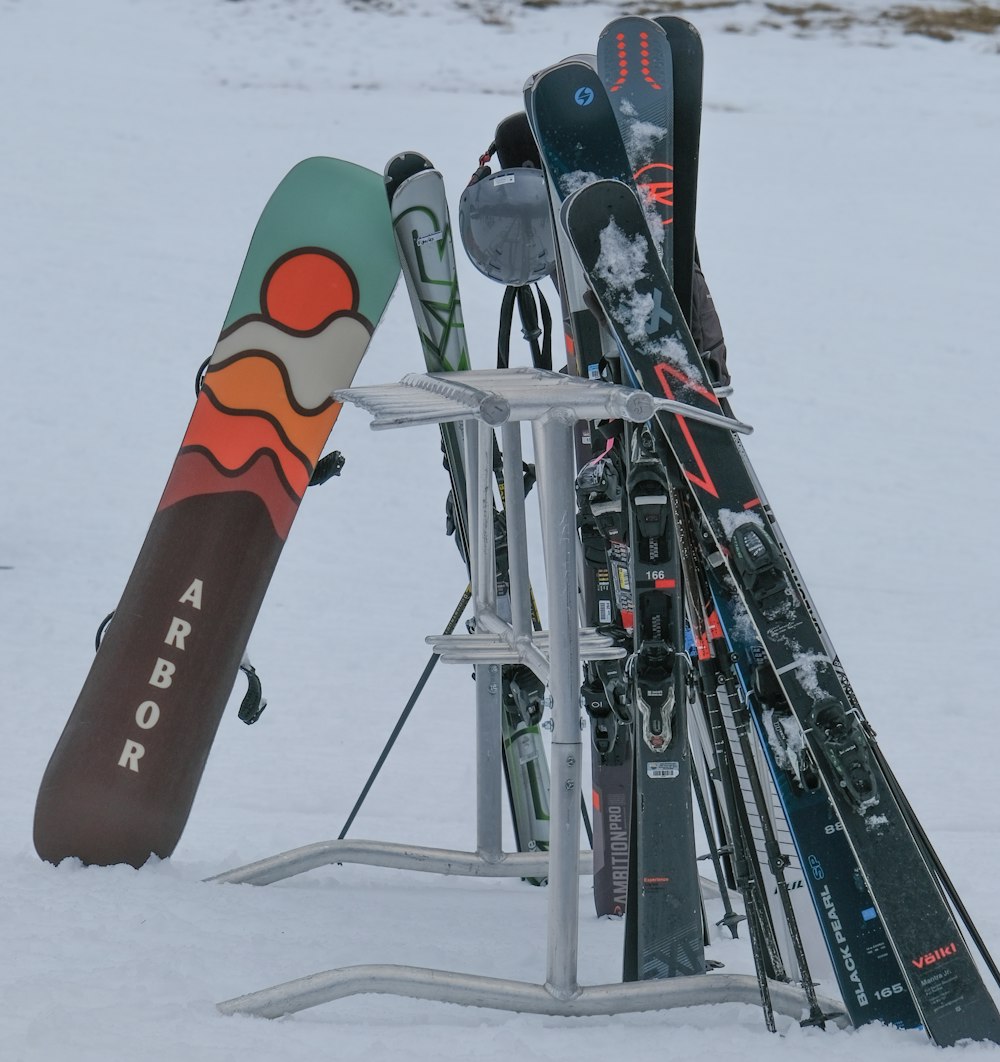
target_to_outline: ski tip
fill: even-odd
[[[390,202],[405,180],[422,172],[434,169],[433,163],[420,152],[412,151],[403,151],[391,157],[385,165],[383,173],[387,195]]]

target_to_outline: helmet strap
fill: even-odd
[[[512,330],[513,310],[516,302],[521,323],[522,336],[530,346],[533,367],[548,370],[552,369],[552,319],[547,303],[540,289],[537,285],[509,286],[505,288],[501,306],[498,336],[497,368],[508,368],[510,361],[510,342]]]

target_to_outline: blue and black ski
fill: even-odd
[[[801,744],[836,814],[836,822],[843,831],[925,1029],[938,1044],[948,1045],[965,1038],[1000,1041],[1000,1018],[909,809],[903,805],[870,729],[848,688],[799,576],[778,547],[773,515],[732,435],[680,416],[659,415],[656,427],[670,448],[751,621],[790,712],[787,720],[792,740]],[[720,403],[688,330],[648,228],[646,214],[633,189],[618,180],[603,180],[584,186],[565,202],[561,218],[588,276],[590,284],[636,378],[649,392],[689,402],[693,407],[717,411]],[[829,917],[835,937],[846,936],[844,921]]]

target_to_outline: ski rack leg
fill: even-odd
[[[579,992],[577,977],[579,902],[579,802],[582,750],[580,711],[580,656],[577,596],[574,417],[552,417],[532,422],[549,614],[549,689],[551,697],[553,726],[550,759],[550,848],[547,987],[558,999],[569,999]],[[568,520],[573,533],[566,532]]]
[[[490,865],[502,861],[502,776],[501,681],[500,666],[494,662],[475,664],[477,755],[477,854]],[[466,424],[465,437],[468,478],[470,557],[475,624],[478,631],[484,611],[496,609],[497,595],[492,485],[493,429],[481,422]],[[481,487],[474,493],[473,488],[484,483],[491,485],[488,492]]]
[[[478,626],[475,635],[430,639],[445,660],[473,660],[489,682],[489,665],[516,659],[536,669],[549,685],[553,713],[552,832],[548,858],[528,857],[547,865],[549,881],[547,981],[539,984],[408,966],[362,965],[318,973],[219,1003],[220,1012],[274,1018],[355,994],[378,993],[514,1011],[569,1016],[602,1015],[723,1002],[759,1003],[761,986],[749,975],[701,975],[623,984],[580,986],[577,982],[580,853],[578,810],[581,744],[579,690],[580,658],[621,655],[604,637],[577,628],[577,595],[573,428],[574,420],[627,416],[634,421],[649,419],[649,410],[627,406],[622,388],[589,382],[566,391],[567,377],[538,370],[507,370],[501,373],[455,373],[468,393],[475,378],[481,389],[470,397],[461,386],[444,400],[434,378],[408,378],[405,385],[363,389],[366,400],[351,391],[337,392],[333,397],[374,408],[378,428],[379,402],[385,400],[394,427],[437,419],[480,419],[480,430],[465,433],[477,437],[475,461],[469,461],[470,509],[481,506],[492,488],[480,465],[484,439],[498,422],[532,420],[533,424],[550,620],[549,633],[522,632],[523,608],[515,608],[517,626],[502,623],[490,607],[491,591],[495,599],[495,570],[490,551],[477,545],[492,535],[492,518],[478,525],[483,533],[473,536],[479,555],[472,570]],[[296,850],[209,880],[274,880],[324,862],[339,861],[496,876],[525,876],[526,859],[519,853],[492,864],[484,856],[493,854],[494,824],[482,822],[481,851],[474,854],[364,842],[331,842]],[[510,577],[522,583],[518,593],[527,593],[522,493],[521,508],[515,505],[508,533],[515,543]],[[769,986],[773,1009],[796,1021],[809,1013],[802,991],[776,982]],[[412,396],[413,413],[403,400],[423,385],[439,395],[432,413]],[[492,780],[480,787],[482,819],[492,807]],[[494,763],[480,764],[481,773],[500,776],[493,739],[487,746]],[[510,448],[514,437],[505,429],[505,444]],[[509,480],[522,492],[519,475]],[[484,716],[488,697],[482,696],[480,708]],[[500,418],[498,399],[508,407]]]

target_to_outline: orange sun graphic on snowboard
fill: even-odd
[[[268,269],[260,288],[260,312],[238,320],[224,331],[209,364],[201,393],[160,508],[192,496],[218,492],[247,491],[260,497],[279,536],[284,539],[341,407],[330,396],[331,391],[350,382],[370,337],[371,326],[357,310],[360,293],[355,275],[342,258],[328,250],[306,247],[284,254]]]

